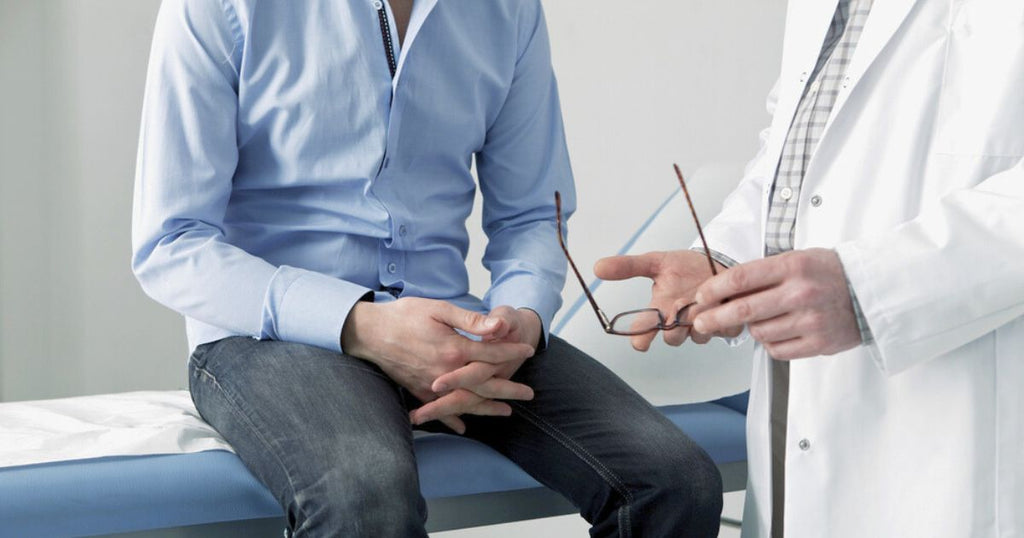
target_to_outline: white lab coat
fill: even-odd
[[[875,0],[824,135],[805,175],[796,230],[796,248],[825,247],[837,249],[875,338],[875,344],[829,357],[816,357],[791,363],[785,517],[787,537],[1024,537],[1024,129],[1024,0]],[[719,214],[706,228],[709,246],[743,262],[761,257],[768,192],[791,119],[834,12],[837,0],[790,0],[788,11],[781,76],[768,105],[774,121],[762,136],[762,149]],[[767,537],[771,511],[769,444],[770,370],[762,348],[754,362],[748,428],[749,476],[743,536]]]

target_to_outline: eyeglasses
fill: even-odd
[[[561,203],[560,193],[556,190],[555,195],[557,228],[559,243],[568,262],[581,285],[587,298],[604,330],[608,334],[628,336],[639,335],[661,330],[668,330],[691,325],[686,319],[687,310],[696,303],[694,302],[687,304],[677,312],[669,323],[660,310],[653,308],[646,308],[622,312],[609,319],[602,309],[598,306],[594,297],[569,253],[563,238]],[[683,176],[678,165],[673,164],[674,169],[687,201],[707,258],[712,275],[717,275],[717,270],[712,259]]]

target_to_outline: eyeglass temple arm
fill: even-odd
[[[677,164],[673,164],[674,169],[685,196],[703,246],[705,255],[708,261],[712,274],[717,276],[717,271],[704,235],[701,224],[698,218],[681,171]]]
[[[603,310],[598,306],[584,279],[583,278],[569,252],[563,238],[561,203],[560,191],[555,191],[556,215],[556,220],[559,243],[567,260],[572,270],[579,282],[583,290],[585,295],[592,306],[599,321],[607,332],[611,329],[611,324]]]

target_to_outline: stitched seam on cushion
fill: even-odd
[[[515,408],[522,412],[525,419],[532,423],[586,463],[618,493],[626,500],[626,505],[619,508],[621,520],[623,508],[627,510],[626,519],[628,524],[629,519],[628,508],[633,502],[633,495],[617,475],[611,471],[592,454],[548,422],[517,402],[509,402]],[[622,527],[620,523],[620,537],[624,528],[628,538],[630,532],[629,527]]]
[[[288,468],[280,458],[275,451],[271,450],[271,446],[269,442],[265,437],[258,426],[242,410],[231,393],[222,386],[214,375],[204,368],[196,367],[196,370],[211,380],[216,388],[222,393],[229,403],[229,408],[232,413],[240,417],[255,435],[266,452],[272,456],[282,470],[290,488],[293,499],[297,499],[298,496],[294,482]],[[304,513],[304,509],[297,501],[294,506],[302,515],[303,519],[307,519],[308,516]]]

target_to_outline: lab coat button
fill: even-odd
[[[817,207],[821,206],[822,202],[822,197],[818,195],[813,195],[810,200],[811,204],[813,207]]]
[[[407,235],[407,227],[404,225],[400,225],[398,231],[399,231],[399,235],[403,237]]]
[[[393,263],[389,263],[387,267],[387,271],[392,274],[394,274],[397,270],[397,264],[392,262]]]
[[[806,451],[809,450],[810,446],[810,442],[806,439],[801,439],[798,444],[798,446],[802,451]]]
[[[785,201],[789,201],[793,195],[793,190],[789,187],[785,187],[780,190],[779,195],[780,198]]]

